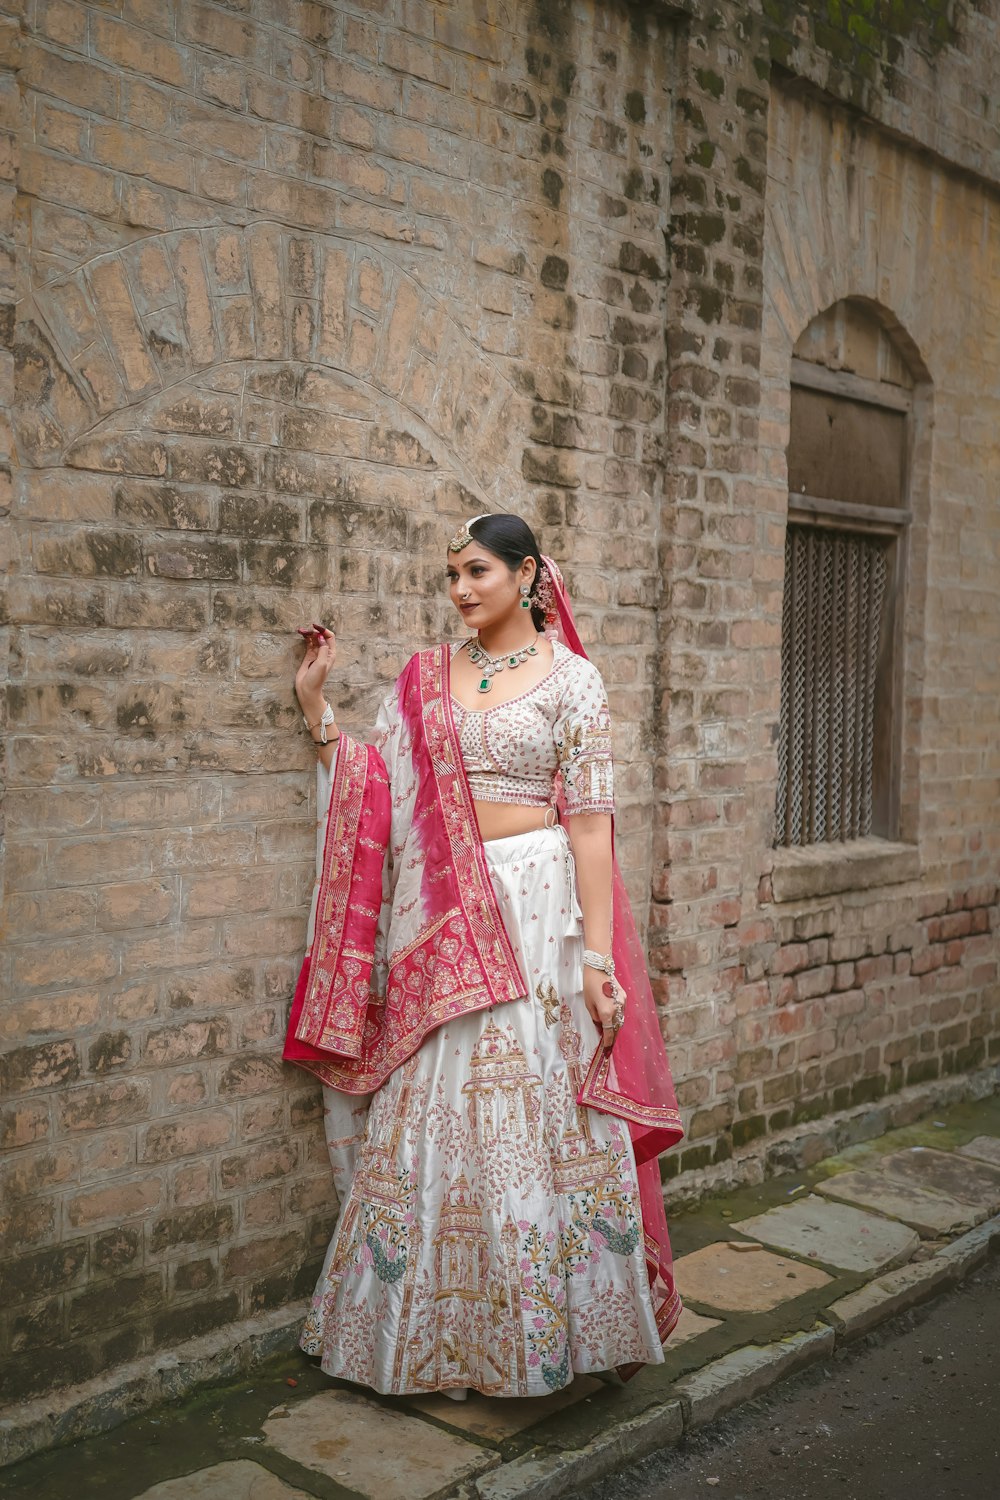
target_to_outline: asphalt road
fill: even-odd
[[[847,1351],[748,1405],[701,1433],[590,1490],[584,1500],[816,1500],[1000,1500],[1000,1257],[996,1257],[955,1291],[894,1321]]]

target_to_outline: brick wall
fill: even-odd
[[[343,639],[336,694],[345,721],[362,729],[408,652],[448,630],[443,548],[460,518],[483,508],[523,507],[570,569],[585,634],[613,671],[630,872],[640,892],[647,882],[656,636],[655,536],[663,375],[664,230],[669,201],[671,36],[613,6],[582,25],[567,10],[431,5],[33,5],[21,20],[19,407],[11,613],[14,624],[9,751],[7,917],[12,1006],[4,1017],[9,1266],[5,1304],[15,1361],[10,1390],[30,1393],[305,1293],[335,1214],[314,1086],[278,1061],[286,1007],[302,949],[314,820],[311,762],[290,688],[295,624],[322,617]]]
[[[997,877],[1000,870],[1000,759],[995,742],[1000,675],[993,646],[1000,575],[996,505],[998,347],[979,333],[997,320],[1000,220],[995,185],[971,174],[1000,159],[1000,130],[987,81],[999,41],[996,7],[914,8],[898,34],[869,36],[860,6],[814,7],[808,16],[771,3],[762,16],[710,34],[691,27],[678,104],[678,149],[688,169],[673,176],[674,266],[669,305],[668,464],[663,531],[672,589],[661,618],[669,693],[657,780],[663,793],[654,854],[651,956],[669,1000],[667,1028],[690,1124],[687,1144],[666,1163],[669,1173],[724,1164],[756,1138],[919,1082],[980,1066],[998,1055]],[[918,847],[921,875],[839,895],[774,902],[770,851],[774,817],[791,351],[819,313],[844,297],[860,298],[890,333],[918,381],[911,462],[901,787],[903,837]],[[953,936],[950,948],[939,945],[942,922]],[[768,73],[761,50],[782,65]]]
[[[18,300],[17,331],[4,319],[0,396],[15,403],[11,489],[3,1046],[4,1327],[10,1399],[79,1378],[307,1293],[335,1215],[315,1087],[278,1061],[285,1013],[303,942],[314,824],[312,773],[290,686],[294,625],[322,617],[341,635],[336,695],[345,722],[359,730],[410,650],[450,630],[440,554],[458,519],[486,507],[524,510],[565,568],[617,717],[621,850],[643,918],[691,1135],[669,1170],[716,1164],[789,1124],[982,1063],[996,1034],[1000,535],[996,516],[999,250],[996,186],[982,180],[999,142],[988,82],[1000,60],[995,5],[898,6],[894,31],[871,30],[866,5],[732,7],[387,0],[332,4],[266,0],[9,0],[0,6],[4,308]],[[921,434],[922,512],[910,593],[906,767],[922,875],[869,891],[775,903],[771,874],[790,349],[812,317],[843,296],[866,297],[919,351],[933,425]]]

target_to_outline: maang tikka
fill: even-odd
[[[448,545],[448,551],[454,553],[460,552],[474,540],[471,531],[471,526],[480,520],[485,519],[490,513],[483,513],[469,520],[453,537]]]

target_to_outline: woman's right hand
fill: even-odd
[[[306,650],[295,676],[295,692],[303,712],[307,717],[318,708],[322,712],[324,684],[336,661],[336,642],[333,632],[315,623],[310,629],[299,627],[299,633],[305,637]]]

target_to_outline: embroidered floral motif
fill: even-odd
[[[555,1168],[556,1189],[564,1194],[569,1207],[569,1217],[562,1230],[562,1248],[564,1260],[573,1274],[578,1274],[599,1261],[604,1250],[627,1258],[635,1252],[642,1239],[641,1219],[636,1210],[637,1190],[621,1129],[616,1121],[610,1122],[612,1141],[603,1148],[594,1140],[589,1110],[577,1108],[577,1131],[564,1132],[559,1161]]]
[[[539,1368],[546,1386],[551,1390],[559,1389],[568,1382],[568,1323],[566,1309],[566,1292],[563,1279],[559,1238],[553,1230],[542,1231],[537,1224],[520,1221],[518,1226],[524,1234],[520,1247],[521,1303],[527,1314],[526,1327],[527,1363],[530,1368]]]

